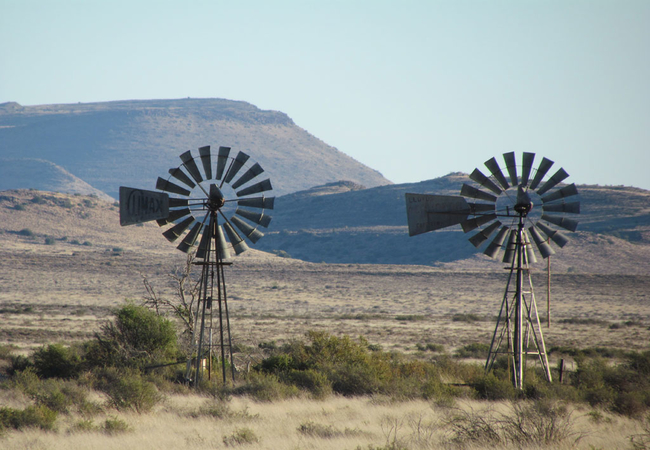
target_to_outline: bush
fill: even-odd
[[[57,417],[57,413],[42,405],[38,406],[29,406],[23,410],[6,407],[0,407],[0,431],[7,429],[21,430],[25,428],[39,428],[45,430],[52,430]]]
[[[468,344],[462,347],[456,351],[456,356],[460,358],[473,358],[486,359],[490,348],[489,345],[482,343],[471,343],[473,344]]]
[[[169,320],[142,306],[128,303],[117,311],[113,322],[109,322],[102,326],[102,331],[96,337],[96,341],[88,346],[87,355],[92,365],[101,366],[130,367],[143,367],[154,362],[176,360],[179,355],[177,337],[173,323]]]
[[[514,399],[516,395],[516,392],[511,380],[506,377],[497,377],[494,371],[473,380],[472,384],[478,398],[489,400],[503,400]]]
[[[67,379],[75,377],[79,372],[81,368],[81,357],[76,347],[66,347],[61,344],[50,344],[39,349],[33,354],[34,366],[37,374],[42,378],[65,378]]]
[[[233,393],[237,395],[245,395],[249,396],[253,399],[262,402],[268,402],[293,397],[298,395],[299,391],[295,386],[291,386],[281,382],[278,376],[274,374],[270,374],[251,372],[244,384],[234,389]]]
[[[229,436],[224,436],[223,441],[226,447],[232,447],[237,445],[250,444],[259,442],[259,439],[251,428],[244,427],[236,430]]]
[[[26,227],[18,232],[19,235],[28,237],[32,237],[34,236],[34,232]]]
[[[162,400],[162,396],[158,391],[154,384],[144,379],[140,373],[134,370],[120,370],[113,368],[108,368],[99,372],[96,382],[96,387],[107,395],[109,400],[110,404],[119,410],[132,410],[138,413],[149,412],[156,404]]]
[[[103,432],[109,435],[114,435],[124,433],[130,431],[131,428],[129,426],[126,422],[120,419],[114,417],[106,419],[104,423],[101,428]]]

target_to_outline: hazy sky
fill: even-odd
[[[491,157],[510,151],[530,151],[548,157],[568,171],[572,182],[650,187],[650,0],[628,0],[396,1],[230,0],[226,1],[0,0],[0,102],[16,101],[24,105],[122,100],[214,97],[246,101],[262,108],[286,112],[299,126],[398,183],[434,178],[455,171],[469,172]]]

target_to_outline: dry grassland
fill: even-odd
[[[305,263],[252,250],[237,258],[226,273],[234,342],[256,349],[261,342],[274,341],[281,343],[304,336],[307,330],[320,330],[339,335],[364,336],[372,344],[426,358],[431,354],[417,350],[418,344],[441,344],[449,354],[464,345],[477,342],[489,343],[505,288],[507,271],[453,270],[420,266],[342,265]],[[146,294],[142,277],[147,277],[159,294],[171,298],[176,288],[169,275],[184,265],[185,257],[160,236],[160,229],[155,225],[119,228],[116,207],[100,202],[92,209],[53,209],[44,215],[7,215],[0,238],[0,343],[16,345],[22,353],[47,343],[90,339],[112,310],[127,299],[140,300]],[[99,432],[67,432],[79,417],[63,416],[57,432],[49,433],[31,430],[11,433],[1,440],[2,447],[30,449],[225,448],[224,438],[243,428],[249,428],[259,440],[247,448],[272,449],[351,449],[389,444],[392,430],[412,448],[435,448],[445,437],[439,425],[452,411],[425,402],[387,403],[365,398],[334,398],[324,401],[295,399],[268,404],[235,397],[230,408],[244,413],[222,420],[191,416],[208,399],[194,396],[171,397],[154,414],[136,415],[114,412],[109,413],[130,423],[132,432],[109,437]],[[601,275],[565,273],[552,276],[552,327],[543,329],[547,346],[611,347],[647,351],[650,340],[650,275]],[[595,425],[583,410],[573,412],[577,429],[587,434],[578,448],[629,448],[628,436],[640,432],[641,423],[615,416]],[[542,264],[532,275],[541,317],[546,315],[546,277]],[[309,422],[336,430],[333,437],[308,435],[298,429]],[[416,447],[413,443],[420,433],[430,433],[437,445]],[[460,404],[464,410],[491,407],[502,409],[509,406],[471,402]],[[473,314],[481,319],[474,322],[453,319],[456,314]],[[260,356],[238,354],[239,364]],[[17,232],[28,227],[35,235],[26,237]],[[21,399],[4,399],[0,402],[20,405]],[[53,246],[44,243],[47,236],[54,238]]]
[[[201,410],[214,404],[214,400],[196,396],[169,396],[164,404],[151,414],[115,413],[95,417],[92,421],[98,427],[106,418],[122,420],[129,424],[130,431],[110,436],[100,431],[76,431],[75,426],[82,418],[73,415],[61,417],[57,431],[47,432],[32,429],[11,433],[1,440],[3,449],[55,450],[92,449],[215,449],[233,447],[272,450],[320,449],[324,450],[385,449],[413,449],[458,448],[450,444],[455,435],[446,424],[454,415],[464,411],[479,417],[512,415],[512,404],[464,401],[452,406],[440,406],[422,401],[411,401],[402,403],[384,402],[380,399],[335,397],[325,401],[295,399],[258,404],[245,398],[234,398],[230,403],[230,415],[222,418],[201,414]],[[560,449],[616,449],[629,448],[629,437],[647,432],[639,421],[606,414],[596,420],[587,410],[572,410],[570,419],[569,436],[559,445],[552,447]],[[536,446],[506,444],[489,447],[494,449],[545,448]],[[465,448],[474,449],[485,448],[485,444],[470,444]],[[238,443],[232,436],[246,435],[245,442]]]

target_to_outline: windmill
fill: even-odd
[[[161,234],[172,243],[180,241],[176,248],[186,253],[196,251],[194,264],[200,267],[199,295],[196,307],[192,341],[195,351],[187,361],[186,378],[197,386],[206,370],[211,377],[211,365],[214,348],[214,327],[218,332],[223,381],[227,379],[227,362],[229,358],[233,382],[235,377],[224,267],[233,264],[225,260],[231,258],[226,236],[236,255],[248,250],[247,239],[255,244],[263,235],[259,226],[267,228],[272,218],[266,212],[274,207],[274,197],[267,196],[272,189],[271,181],[263,176],[264,170],[245,153],[240,151],[233,157],[230,147],[220,147],[215,154],[208,145],[198,149],[198,157],[187,151],[180,155],[181,165],[170,170],[167,178],[158,177],[156,184],[157,191],[120,187],[120,222],[122,226],[156,220],[160,227],[169,227]],[[217,308],[216,318],[212,313]]]
[[[536,261],[533,242],[544,259],[555,253],[550,243],[564,248],[569,239],[557,228],[575,232],[578,222],[570,215],[579,214],[580,206],[576,184],[560,185],[569,175],[562,167],[545,180],[554,163],[545,157],[533,170],[535,154],[523,152],[521,164],[517,165],[514,151],[503,155],[507,178],[494,157],[484,163],[491,175],[486,175],[477,168],[468,176],[479,188],[463,182],[459,197],[406,193],[407,218],[410,236],[459,224],[465,233],[474,232],[468,239],[477,249],[485,244],[483,254],[495,259],[504,247],[503,262],[508,265],[509,273],[505,291],[485,367],[488,371],[492,369],[499,355],[507,355],[513,383],[516,388],[523,388],[524,368],[529,355],[537,355],[549,383],[551,375],[531,279],[530,265]],[[541,212],[535,207],[541,204]]]

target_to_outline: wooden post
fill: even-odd
[[[563,383],[564,371],[564,359],[562,359],[560,360],[559,373],[559,381],[561,385]]]

